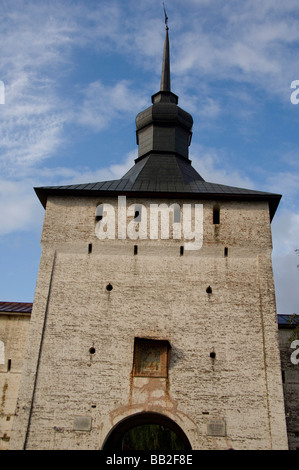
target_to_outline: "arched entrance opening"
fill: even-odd
[[[180,427],[172,420],[164,415],[158,413],[148,412],[142,412],[137,414],[129,416],[116,425],[109,433],[103,445],[103,450],[139,450],[162,451],[182,451],[191,450],[191,445],[186,435]]]

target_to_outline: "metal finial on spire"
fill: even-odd
[[[170,63],[169,50],[168,23],[168,19],[165,8],[164,4],[163,2],[165,16],[166,32],[163,55],[162,69],[161,82],[160,90],[162,91],[166,91],[170,92],[171,91],[170,86]]]
[[[163,4],[165,19],[165,23],[167,31],[169,29],[168,24],[168,17],[166,11],[164,1]]]

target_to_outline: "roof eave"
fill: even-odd
[[[269,205],[270,222],[273,219],[282,196],[280,194],[266,193],[255,194],[235,193],[211,193],[195,192],[160,191],[124,190],[94,190],[90,189],[86,190],[82,189],[70,189],[55,187],[43,187],[34,189],[43,207],[46,208],[48,196],[63,196],[76,197],[80,196],[87,197],[116,197],[121,195],[130,197],[147,198],[191,199],[212,200],[223,200],[262,201],[267,201]]]

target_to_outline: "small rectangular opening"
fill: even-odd
[[[8,359],[7,367],[7,371],[10,371],[11,369],[11,359]]]
[[[180,223],[181,221],[181,210],[180,206],[176,205],[174,209],[173,218],[173,222],[176,223]]]
[[[138,246],[136,245],[134,245],[134,255],[137,255],[138,253]]]
[[[228,247],[225,247],[224,250],[224,256],[227,257],[228,255]]]
[[[183,256],[184,254],[184,246],[180,246],[180,256]]]
[[[134,221],[137,222],[141,222],[142,210],[142,206],[138,204],[136,205],[135,206]]]
[[[88,253],[90,254],[92,251],[92,246],[91,242],[88,246]]]
[[[220,224],[220,208],[217,206],[216,205],[213,209],[213,224]]]

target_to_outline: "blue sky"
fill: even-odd
[[[151,95],[159,90],[165,28],[163,6],[160,0],[59,1],[29,0],[0,0],[0,78],[5,88],[5,103],[0,105],[0,254],[1,260],[0,301],[33,301],[41,251],[40,242],[44,211],[33,190],[36,186],[94,182],[121,177],[133,164],[136,157],[135,116],[151,103]],[[245,0],[173,0],[165,3],[169,20],[172,91],[179,96],[179,105],[193,115],[194,123],[190,157],[196,170],[208,181],[283,194],[282,199],[272,224],[273,242],[273,262],[278,313],[298,313],[299,259],[295,252],[299,245],[299,105],[291,103],[291,83],[299,78],[299,13],[297,0]]]

